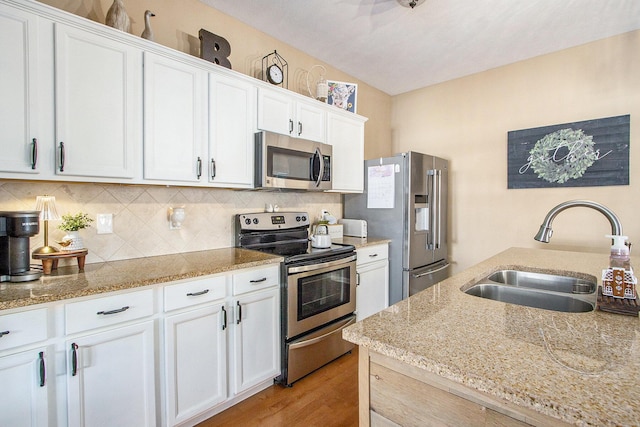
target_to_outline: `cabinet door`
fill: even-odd
[[[356,288],[356,309],[357,321],[360,321],[382,310],[388,306],[388,294],[389,272],[388,261],[386,260],[367,264],[362,267],[357,267],[358,281],[358,285]]]
[[[209,77],[209,156],[208,162],[209,176],[209,181],[216,186],[248,188],[253,187],[254,169],[254,140],[256,113],[255,103],[256,95],[256,87],[242,80],[219,76],[212,73]]]
[[[151,426],[156,424],[155,417],[154,332],[153,320],[66,341],[67,357],[68,418],[70,426]]]
[[[294,107],[292,99],[285,94],[274,90],[259,88],[258,93],[258,100],[257,125],[258,129],[269,131],[281,134],[295,136],[294,132],[294,122],[293,118],[294,112]]]
[[[310,103],[299,101],[296,104],[296,111],[295,136],[306,139],[322,143],[326,142],[326,121],[327,114],[325,110],[317,105]],[[318,103],[318,101],[311,101],[313,102]]]
[[[55,28],[55,82],[56,146],[57,158],[56,173],[60,175],[130,179],[135,177],[139,170],[139,150],[141,138],[141,106],[142,52],[129,45],[86,31],[56,23]]]
[[[47,360],[47,352],[42,348],[6,356],[0,358],[0,382],[4,391],[0,400],[0,425],[16,427],[27,426],[48,426],[48,380],[46,376]]]
[[[227,396],[227,366],[226,353],[227,349],[226,338],[227,318],[222,303],[188,312],[169,316],[165,319],[166,391],[166,415],[169,425],[176,425],[208,409],[225,400]]]
[[[145,51],[144,58],[144,178],[152,180],[164,180],[190,182],[200,182],[202,174],[206,174],[206,158],[205,154],[207,126],[207,72],[191,65]]]
[[[235,300],[234,355],[231,370],[234,380],[233,393],[237,394],[265,380],[272,378],[280,374],[280,329],[279,288],[249,294]]]
[[[328,125],[327,142],[333,146],[332,167],[332,183],[333,191],[344,192],[355,192],[362,193],[364,185],[364,124],[360,119],[346,117],[340,114],[328,113]]]
[[[38,93],[37,89],[37,18],[32,15],[9,7],[5,5],[0,5],[0,68],[2,72],[0,83],[0,131],[0,172],[14,172],[30,174],[38,174],[42,168],[42,162],[38,162],[37,149],[43,147],[38,147],[37,110]],[[52,69],[40,71],[52,73]]]

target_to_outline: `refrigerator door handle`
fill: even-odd
[[[433,270],[429,270],[418,274],[413,274],[414,279],[415,278],[418,278],[431,274],[441,271],[448,268],[450,265],[450,263],[445,263],[445,264]]]
[[[441,231],[442,223],[442,181],[441,170],[434,169],[427,172],[428,178],[428,182],[430,182],[430,207],[431,229],[430,238],[427,243],[428,250],[440,249],[442,235]]]

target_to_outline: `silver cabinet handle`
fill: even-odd
[[[209,289],[207,289],[197,292],[192,292],[185,294],[188,296],[199,296],[207,294],[209,291]]]
[[[223,317],[223,321],[222,330],[225,330],[227,327],[227,312],[224,306],[221,309]]]
[[[40,387],[44,387],[46,382],[46,369],[44,357],[44,352],[39,352],[38,360],[39,362],[39,374],[40,378],[39,385]]]
[[[197,179],[200,179],[202,174],[202,161],[200,157],[197,157]]]
[[[10,332],[11,331],[8,330],[0,332],[0,338],[1,338],[6,335],[10,334]]]
[[[216,163],[214,159],[215,158],[211,158],[211,179],[214,179],[216,176]]]
[[[264,277],[260,279],[251,280],[248,282],[253,283],[259,283],[263,282],[267,280],[267,277]]]
[[[77,354],[78,346],[75,342],[71,344],[72,358],[72,373],[71,371],[72,376],[76,376],[77,375],[78,363]]]
[[[108,315],[120,313],[125,311],[129,309],[131,307],[127,306],[125,306],[119,309],[116,309],[108,311],[100,311],[95,314],[99,315]]]
[[[237,310],[238,315],[236,323],[239,324],[241,323],[242,319],[242,307],[239,301],[237,301],[237,306],[238,312]]]
[[[65,154],[65,150],[64,143],[61,141],[59,145],[60,149],[60,166],[59,170],[60,172],[64,172]]]
[[[32,170],[35,170],[37,165],[38,151],[37,144],[37,140],[38,139],[34,138],[32,140],[31,167]]]

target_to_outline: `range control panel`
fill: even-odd
[[[305,212],[282,212],[278,213],[260,212],[261,213],[241,214],[237,215],[237,221],[238,225],[242,231],[276,230],[281,229],[290,229],[309,226],[309,215]]]

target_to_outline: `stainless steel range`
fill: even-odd
[[[308,238],[310,221],[307,212],[286,212],[282,213],[260,213],[236,215],[236,245],[243,248],[257,250],[283,256],[281,288],[282,338],[282,374],[275,379],[279,384],[288,385],[351,350],[355,345],[342,339],[342,329],[355,322],[356,255],[354,246],[335,244],[323,249],[311,248]]]

